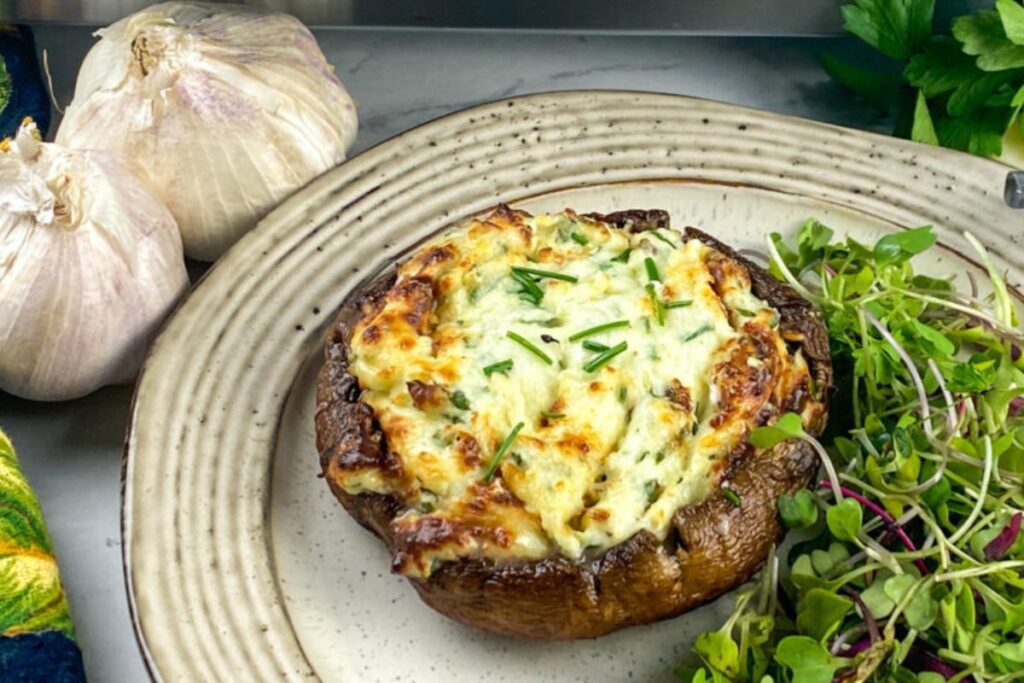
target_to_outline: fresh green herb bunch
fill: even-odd
[[[932,683],[949,680],[990,683],[1024,680],[1024,539],[1020,532],[1024,502],[1024,341],[1012,296],[982,246],[967,235],[987,267],[989,295],[981,295],[973,278],[959,291],[953,281],[915,274],[910,259],[933,246],[936,238],[928,227],[886,235],[869,247],[852,239],[837,242],[831,229],[810,219],[791,245],[774,233],[768,244],[771,271],[818,305],[828,327],[837,377],[827,449],[803,432],[799,418],[792,414],[751,433],[751,443],[765,448],[790,438],[806,439],[817,447],[827,476],[808,489],[779,499],[779,512],[795,543],[771,558],[757,583],[738,592],[736,611],[719,630],[701,635],[694,646],[702,666],[676,670],[682,681],[826,683],[853,681]]]
[[[1016,0],[997,0],[993,9],[986,9],[954,19],[950,35],[934,35],[933,20],[934,0],[859,0],[843,6],[844,27],[894,61],[891,71],[875,71],[848,64],[829,54],[823,57],[824,68],[838,83],[862,95],[866,101],[881,109],[895,113],[895,134],[918,141],[967,151],[984,156],[997,156],[1003,152],[1004,139],[1021,141],[1018,116],[1024,103],[1024,7]]]

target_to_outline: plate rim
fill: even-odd
[[[906,150],[915,150],[937,162],[952,163],[959,159],[1005,171],[1012,167],[999,161],[981,158],[962,152],[922,144],[878,133],[737,104],[681,94],[628,89],[593,88],[589,89],[545,91],[487,101],[439,115],[377,142],[312,180],[292,193],[264,217],[196,280],[164,321],[150,343],[134,384],[123,443],[120,476],[119,524],[121,537],[121,567],[134,639],[148,676],[153,682],[162,680],[159,666],[148,644],[136,598],[136,586],[132,574],[132,514],[134,459],[133,443],[139,411],[141,382],[150,371],[168,327],[195,298],[197,293],[210,287],[210,280],[228,264],[244,260],[254,264],[266,256],[247,252],[246,247],[257,240],[308,197],[316,196],[321,186],[346,169],[376,156],[386,149],[443,123],[500,105],[583,98],[590,96],[619,96],[651,100],[671,100],[716,108],[720,111],[747,115],[753,121],[766,121],[786,124],[809,130],[837,133]],[[751,187],[794,196],[804,196],[799,193],[747,183],[735,183],[741,187]],[[944,244],[959,256],[977,265],[977,260],[953,245]],[[877,215],[867,208],[831,202],[873,216]],[[273,562],[268,519],[265,537],[270,557]],[[292,391],[290,387],[279,403],[283,407]],[[527,198],[551,193],[551,190],[527,194]],[[666,177],[673,182],[701,182]],[[289,624],[291,620],[286,607],[281,607]],[[608,180],[607,184],[623,184],[632,182]],[[1014,293],[1024,300],[1018,289],[1013,287]],[[710,180],[710,184],[727,184]],[[891,223],[890,218],[878,217]]]

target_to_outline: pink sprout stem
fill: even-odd
[[[839,487],[842,495],[850,497],[868,509],[884,521],[909,551],[915,552],[917,547],[893,517],[882,507],[860,494],[846,487]],[[922,559],[918,558],[913,561],[923,574],[931,573]],[[822,480],[818,486],[831,490],[835,490],[830,481]]]

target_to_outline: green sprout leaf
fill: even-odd
[[[787,527],[793,529],[801,529],[813,526],[818,518],[818,508],[812,493],[806,489],[801,489],[792,496],[785,494],[781,495],[778,500],[778,507],[781,518]]]
[[[832,656],[820,643],[807,636],[798,635],[787,637],[781,640],[775,654],[775,658],[792,672],[792,683],[830,683],[836,671],[843,666],[843,660]]]
[[[850,498],[845,498],[826,510],[826,519],[828,527],[835,538],[845,541],[855,541],[863,523],[863,509],[858,502]]]
[[[853,608],[854,604],[852,600],[836,594],[832,591],[820,588],[813,588],[803,596],[796,623],[800,632],[809,636],[820,642],[824,640],[836,632],[845,617]]]
[[[694,646],[694,651],[712,667],[730,676],[736,676],[739,671],[739,648],[735,641],[727,634],[720,631],[702,633],[697,639]]]
[[[903,262],[915,255],[923,252],[936,243],[936,237],[930,225],[917,228],[910,229],[888,234],[882,237],[876,244],[873,251],[874,256],[881,265]]]
[[[749,442],[757,448],[770,448],[789,439],[803,437],[805,434],[800,416],[794,413],[785,413],[773,425],[762,427],[752,430],[749,436]]]

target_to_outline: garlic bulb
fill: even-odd
[[[114,150],[133,160],[142,169],[143,179],[167,205],[179,224],[187,256],[205,261],[216,258],[291,192],[342,161],[354,138],[357,124],[354,103],[334,74],[311,33],[294,17],[231,5],[193,2],[168,2],[152,6],[99,31],[100,41],[90,50],[80,70],[75,93],[55,140],[73,148]]]
[[[108,153],[75,151],[40,142],[33,125],[23,125],[15,139],[0,146],[0,389],[29,399],[61,400],[82,396],[104,385],[131,379],[140,366],[147,344],[188,285],[180,238],[171,212],[116,158]]]

